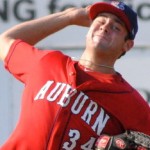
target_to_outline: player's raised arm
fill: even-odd
[[[26,42],[32,45],[36,44],[38,42],[48,36],[64,28],[69,25],[73,25],[88,26],[90,25],[90,21],[88,15],[88,7],[86,8],[70,8],[64,11],[53,14],[51,14],[47,16],[33,20],[22,23],[11,28],[2,34],[0,36],[0,59],[4,60],[9,50],[10,46],[16,38],[17,39],[21,39]]]

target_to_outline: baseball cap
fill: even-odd
[[[128,6],[125,3],[117,1],[112,1],[110,2],[98,2],[94,4],[90,7],[89,17],[93,20],[94,20],[99,13],[106,12],[111,13],[115,15],[121,19],[125,24],[126,27],[129,33],[129,37],[130,39],[134,39],[138,30],[138,28],[137,15],[135,11],[133,10]]]

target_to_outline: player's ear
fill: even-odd
[[[132,40],[128,39],[128,41],[127,39],[123,47],[123,52],[127,52],[128,51],[132,48],[134,44],[134,40]]]

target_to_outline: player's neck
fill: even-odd
[[[90,60],[81,58],[79,61],[79,64],[83,66],[87,69],[89,69],[89,70],[103,73],[110,74],[115,74],[116,73],[114,67],[112,66],[106,65],[101,63],[99,64],[100,63],[95,63]]]

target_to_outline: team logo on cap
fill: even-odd
[[[112,1],[111,4],[116,7],[122,10],[125,10],[125,8],[124,5],[125,7],[124,3],[116,1]]]

